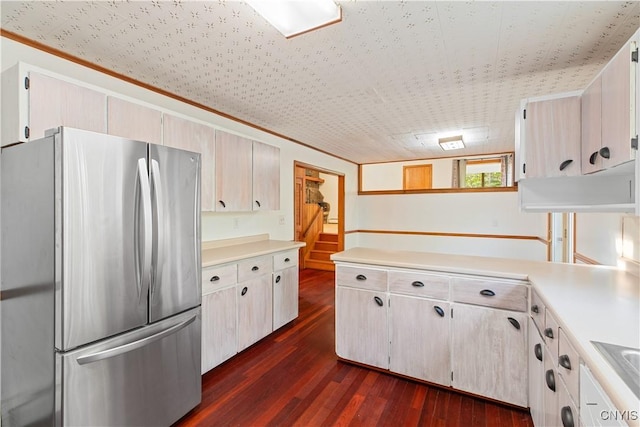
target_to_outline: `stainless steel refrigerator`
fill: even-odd
[[[61,127],[42,139],[1,149],[1,267],[2,425],[165,426],[176,421],[201,401],[200,348],[201,259],[200,254],[200,154],[76,129]]]

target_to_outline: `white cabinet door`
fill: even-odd
[[[237,314],[236,301],[236,287],[231,287],[213,292],[202,297],[202,372],[203,374],[236,354],[238,347],[236,321]]]
[[[292,267],[280,271],[276,271],[273,276],[273,330],[278,329],[294,319],[298,316],[298,267]]]
[[[141,105],[110,96],[108,99],[108,104],[107,133],[125,138],[142,141],[155,144],[162,144],[162,113],[157,110]]]
[[[445,302],[416,297],[390,294],[389,319],[390,360],[389,369],[394,372],[431,382],[444,385],[450,385],[451,372],[450,359],[450,312],[449,303]]]
[[[65,126],[103,133],[106,131],[106,95],[93,90],[37,73],[31,72],[29,76],[29,139],[32,140],[44,137],[46,130],[60,126]]]
[[[253,141],[253,210],[280,210],[280,149],[277,147]]]
[[[537,329],[534,321],[530,317],[529,322],[528,356],[529,378],[529,407],[534,426],[539,427],[544,426],[544,387],[546,387],[544,383],[544,343],[540,334]]]
[[[545,345],[544,360],[544,379],[543,394],[544,416],[544,426],[562,426],[559,416],[558,399],[557,389],[558,391],[559,380],[556,369],[557,359],[550,352]]]
[[[602,79],[599,75],[585,90],[582,96],[581,118],[582,124],[582,173],[585,174],[591,173],[602,169],[602,158],[599,153],[602,146]]]
[[[252,211],[252,141],[239,136],[216,130],[215,164],[216,186],[216,198],[215,211]]]
[[[385,292],[356,289],[337,286],[336,291],[336,354],[341,358],[381,368],[388,369],[389,349],[389,343],[387,325],[387,296]]]
[[[452,325],[452,343],[453,377],[452,386],[458,389],[514,404],[523,407],[527,407],[527,356],[526,352],[527,340],[527,315],[523,313],[457,304],[453,304]]]
[[[163,135],[164,145],[189,151],[196,152],[201,154],[201,211],[215,211],[215,169],[214,165],[215,161],[214,157],[215,147],[215,132],[214,128],[168,114],[164,114],[163,119]]]
[[[239,283],[236,287],[238,306],[238,351],[243,350],[267,335],[272,332],[273,318],[273,301],[271,275],[266,274],[259,277]]]

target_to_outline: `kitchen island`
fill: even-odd
[[[408,251],[392,251],[364,248],[353,248],[331,256],[336,265],[337,290],[355,287],[364,292],[370,287],[385,296],[389,296],[393,311],[393,291],[391,278],[387,287],[386,277],[401,274],[427,274],[435,277],[428,281],[412,281],[414,289],[435,289],[439,282],[451,283],[450,287],[440,289],[441,295],[429,296],[441,310],[434,309],[442,317],[448,314],[442,307],[452,307],[450,327],[460,321],[458,313],[464,308],[484,304],[458,298],[460,279],[469,278],[495,284],[495,290],[507,284],[520,292],[524,284],[527,290],[526,300],[529,304],[525,311],[530,315],[534,299],[544,306],[549,318],[557,322],[556,333],[560,332],[579,356],[580,362],[574,360],[574,372],[582,365],[588,368],[615,406],[615,410],[605,417],[618,417],[630,425],[638,425],[639,400],[591,342],[598,341],[636,349],[640,347],[640,287],[638,277],[612,267],[554,263]],[[530,322],[522,322],[519,304],[510,307],[493,305],[494,310],[508,317],[513,327],[504,333],[527,331],[534,337]],[[366,274],[354,275],[354,286],[346,279],[342,284],[340,269],[352,269],[364,268],[375,274],[367,279]],[[452,353],[451,360],[454,367],[460,351],[456,352],[455,343],[451,342]],[[336,303],[337,321],[339,325],[340,296],[337,292]],[[479,294],[491,301],[487,289],[481,289]],[[496,398],[523,407],[522,401],[511,401],[498,397]],[[439,384],[457,386],[452,369],[452,382]],[[527,371],[527,366],[519,358],[520,369]],[[384,297],[379,296],[375,304],[381,307]],[[579,407],[579,397],[573,394],[574,404]],[[526,338],[521,337],[515,341],[519,347]],[[555,343],[556,355],[558,347]]]

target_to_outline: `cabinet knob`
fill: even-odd
[[[508,320],[515,329],[520,330],[521,327],[519,322],[515,318],[509,317],[508,316]]]
[[[440,317],[444,317],[445,315],[444,311],[441,307],[437,306],[434,306],[434,309],[436,312]]]
[[[572,411],[570,407],[566,406],[561,408],[561,418],[563,427],[574,427],[574,420]]]
[[[593,153],[592,153],[589,158],[589,163],[594,166],[597,159],[598,153],[597,151]]]
[[[555,392],[556,391],[555,378],[554,373],[552,369],[546,371],[545,376],[546,383],[549,389]]]
[[[542,345],[539,343],[534,346],[534,354],[537,360],[542,361],[543,361],[543,356]]]
[[[560,165],[559,170],[562,171],[570,165],[573,161],[572,159],[570,159],[563,161]]]
[[[375,295],[374,300],[378,306],[379,305],[381,308],[383,305],[383,301],[380,297],[376,296]]]
[[[602,157],[606,159],[610,159],[610,149],[607,147],[602,147],[599,151],[599,153]]]
[[[414,281],[413,283],[412,281],[412,286],[415,287],[423,287],[425,286],[423,282],[419,281]]]
[[[490,297],[495,296],[495,292],[489,289],[483,289],[485,290],[481,290],[480,293],[481,295]]]
[[[215,275],[217,276],[212,276],[210,279],[211,282],[215,282],[220,280],[219,276]]]
[[[572,369],[570,359],[568,355],[564,354],[560,356],[559,357],[559,365],[568,370],[570,370]]]
[[[549,338],[553,339],[554,338],[553,329],[551,328],[546,328],[544,331],[544,335]]]
[[[247,287],[243,287],[242,292],[241,290],[241,295],[243,296],[248,292],[248,288]]]
[[[356,277],[357,280],[359,281],[363,281],[367,280],[367,277],[361,274],[358,274]]]
[[[223,206],[221,207],[226,208],[226,205],[224,201],[220,200],[219,199],[219,203]]]
[[[538,305],[535,305],[531,306],[531,312],[536,313],[536,314],[539,313],[539,307]]]

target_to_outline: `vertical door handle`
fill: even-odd
[[[572,369],[570,359],[568,355],[566,354],[562,354],[564,355],[559,356],[559,365],[568,370],[570,370]]]
[[[242,297],[243,296],[248,292],[248,288],[246,286],[244,287],[243,288],[241,292]]]
[[[542,361],[543,359],[543,354],[542,347],[540,343],[539,343],[534,346],[534,354],[537,360]]]
[[[152,195],[155,202],[155,214],[156,226],[154,234],[154,246],[155,258],[153,261],[153,277],[151,283],[151,300],[156,300],[156,290],[161,281],[164,261],[164,216],[163,211],[164,203],[163,198],[164,198],[159,165],[156,159],[151,159],[151,181],[153,185]]]
[[[574,420],[572,411],[570,407],[566,406],[561,408],[561,419],[563,427],[574,427]]]
[[[445,315],[444,311],[441,307],[437,306],[434,306],[434,309],[436,312],[440,317],[444,317]]]
[[[140,236],[139,227],[136,233],[136,242],[139,256],[141,255],[138,265],[138,290],[140,303],[146,296],[150,280],[152,257],[152,216],[151,193],[146,158],[140,158],[138,161],[138,177],[140,189],[142,216],[142,245],[139,244]],[[138,228],[140,225],[140,219],[138,219]]]
[[[383,305],[383,301],[380,297],[376,296],[375,295],[374,300],[378,306],[382,307]]]
[[[596,151],[591,154],[589,158],[589,162],[591,165],[595,165],[597,159],[598,153],[598,151]]]
[[[521,327],[519,322],[515,318],[509,317],[508,316],[508,320],[515,329],[520,330]]]
[[[546,371],[545,376],[546,383],[549,389],[555,392],[556,391],[555,378],[554,373],[552,369]]]

